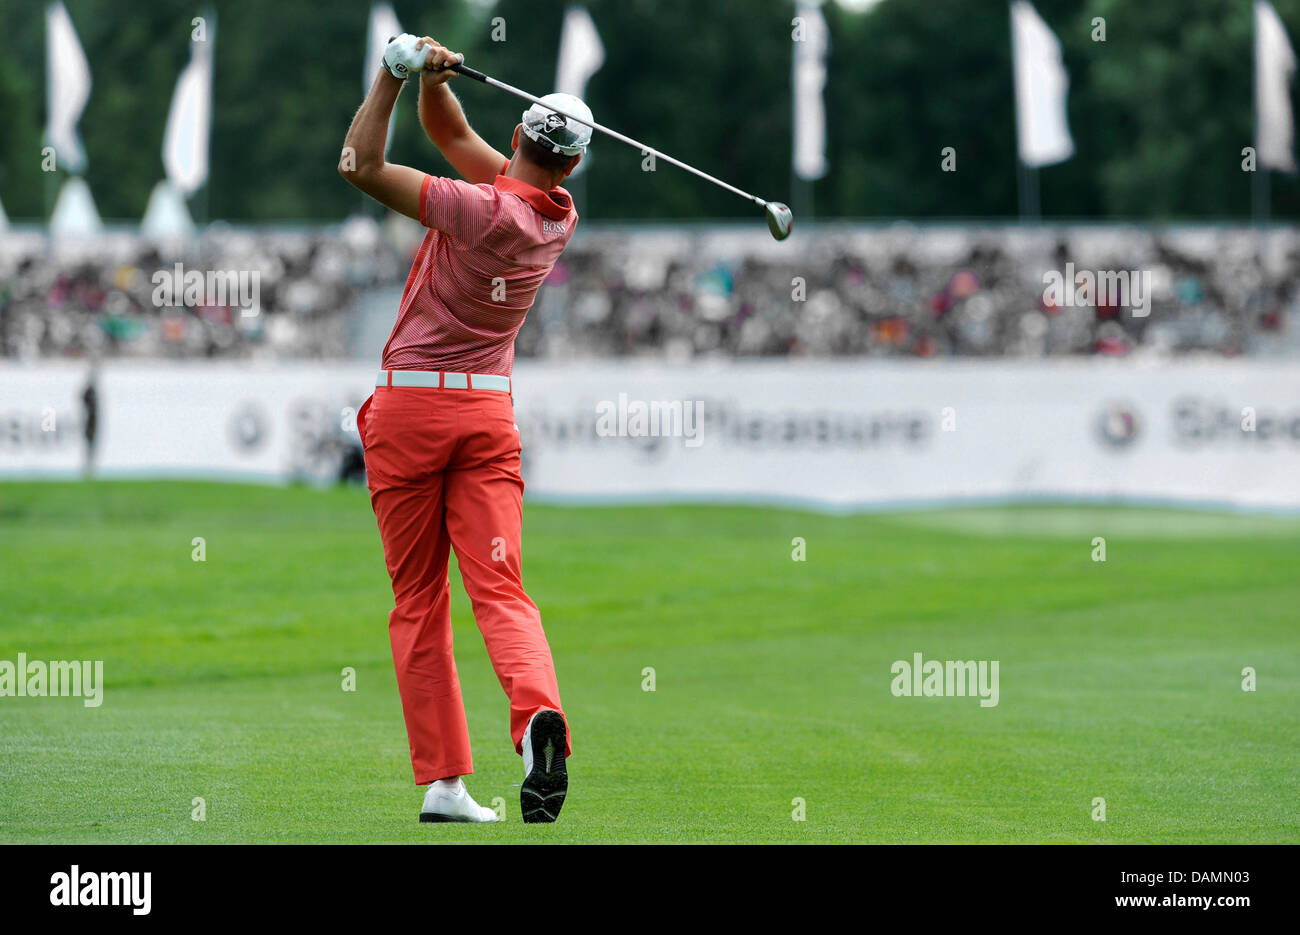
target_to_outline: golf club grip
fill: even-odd
[[[454,71],[466,77],[469,77],[487,84],[487,75],[463,64],[463,62],[449,67]],[[389,38],[390,44],[398,37],[394,36]]]
[[[463,76],[471,78],[479,81],[485,83],[487,82],[487,75],[462,63],[449,66],[452,70]]]

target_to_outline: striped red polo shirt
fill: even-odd
[[[578,219],[570,194],[561,187],[546,192],[501,173],[492,184],[473,185],[460,180],[426,176],[421,188],[420,223],[429,229],[415,257],[403,293],[396,322],[382,354],[382,369],[444,371],[511,375],[515,338],[540,287],[572,236]]]

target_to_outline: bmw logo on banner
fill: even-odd
[[[228,423],[228,435],[234,449],[241,454],[251,454],[261,447],[267,436],[267,420],[263,408],[256,401],[245,401],[233,412]]]
[[[1126,449],[1135,442],[1141,432],[1141,423],[1134,407],[1126,403],[1110,403],[1100,414],[1097,420],[1098,435],[1105,446],[1117,450]]]

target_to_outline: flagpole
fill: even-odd
[[[1259,98],[1260,94],[1259,29],[1258,9],[1254,0],[1248,0],[1251,5],[1253,26],[1252,37],[1252,69],[1253,73],[1252,92],[1252,105],[1255,158],[1251,180],[1251,218],[1253,230],[1252,242],[1257,294],[1262,298],[1266,288],[1266,279],[1262,262],[1263,249],[1261,224],[1267,218],[1269,190],[1269,170],[1260,160],[1260,136],[1259,125],[1260,117]]]
[[[1255,154],[1255,162],[1251,180],[1251,218],[1255,225],[1267,220],[1269,209],[1270,181],[1268,176],[1269,170],[1260,160],[1259,146],[1260,142],[1259,122],[1260,118],[1259,101],[1260,92],[1259,75],[1260,67],[1259,58],[1260,28],[1258,10],[1254,0],[1248,0],[1251,6],[1253,27],[1252,34],[1253,51],[1252,60],[1253,81],[1252,86],[1252,106]]]
[[[554,89],[556,93],[569,94],[580,99],[586,99],[588,82],[603,66],[605,58],[604,48],[595,24],[586,6],[581,4],[569,4],[564,12],[557,49]],[[569,177],[564,186],[571,196],[580,216],[585,216],[590,206],[588,198],[589,189],[587,178],[590,172],[589,156],[585,156],[576,174]]]
[[[1259,91],[1259,22],[1254,0],[1246,0],[1250,5],[1252,20],[1252,128],[1255,160],[1250,182],[1250,211],[1252,223],[1258,224],[1261,204],[1261,193],[1259,176],[1267,171],[1259,162]]]
[[[208,171],[202,189],[199,206],[201,222],[199,229],[205,229],[209,223],[210,196],[212,184],[213,170],[211,159],[211,130],[213,109],[212,102],[215,96],[215,41],[217,17],[215,7],[210,5],[204,10],[208,28],[205,40],[208,44],[209,79],[208,132],[206,136],[207,154],[206,162]]]
[[[578,212],[580,216],[585,216],[587,207],[587,188],[586,179],[589,169],[585,169],[576,176],[570,178],[567,187],[573,200],[574,207]]]
[[[1258,152],[1256,156],[1257,161],[1255,170],[1252,174],[1251,187],[1251,210],[1252,222],[1256,224],[1266,223],[1270,220],[1271,208],[1271,187],[1270,170],[1258,164]]]
[[[1041,214],[1039,175],[1037,169],[1026,166],[1017,153],[1016,159],[1018,212],[1021,220],[1040,220]]]
[[[799,90],[798,85],[799,47],[797,42],[791,42],[791,66],[790,77],[791,99],[791,125],[790,136],[791,142],[790,185],[789,196],[795,217],[811,219],[811,208],[807,203],[806,190],[798,170],[798,130]],[[803,11],[803,5],[796,0],[794,10],[796,17],[801,16]]]
[[[44,146],[49,146],[53,152],[53,142],[50,131],[53,102],[52,87],[53,65],[50,54],[51,49],[50,4],[45,7],[45,23],[44,40],[46,67],[45,84],[46,115],[45,120]],[[53,191],[57,185],[58,168],[58,152],[54,151],[54,170],[49,172],[42,171],[43,178],[43,208],[47,232],[51,231],[52,214],[54,199]],[[42,163],[45,157],[42,152]]]
[[[1028,204],[1028,169],[1021,157],[1021,148],[1023,144],[1021,137],[1021,101],[1018,97],[1015,74],[1015,14],[1009,2],[1006,6],[1006,26],[1011,32],[1011,105],[1011,120],[1015,120],[1015,207],[1024,221],[1024,211]]]
[[[50,60],[50,30],[49,15],[47,6],[45,36],[46,79],[45,86],[46,116],[45,120],[44,145],[54,149],[49,130],[51,124],[52,102],[52,64]],[[52,221],[53,199],[53,192],[58,174],[57,151],[53,152],[55,161],[53,171],[45,172],[42,165],[43,185],[43,214],[48,232]],[[42,163],[46,157],[42,152]]]
[[[802,52],[801,47],[811,38],[807,34],[792,43],[790,82],[791,92],[791,155],[790,198],[795,216],[811,222],[815,216],[815,181],[826,174],[825,155],[827,136],[824,99],[827,80],[826,62],[829,52],[829,29],[820,8],[820,0],[796,0],[795,13],[797,17],[817,15],[818,21],[816,33],[823,43],[811,53]],[[804,176],[800,170],[800,126],[801,100],[800,85],[801,57],[807,65],[808,54],[815,54],[818,58],[814,70],[820,70],[821,85],[818,95],[822,116],[821,127],[821,154],[819,174]]]
[[[1017,46],[1014,13],[1010,1],[1008,7],[1008,21],[1010,33],[1012,75],[1013,97],[1013,118],[1016,128],[1016,143],[1015,156],[1017,191],[1017,208],[1020,221],[1025,221],[1028,202],[1028,170],[1021,157],[1023,142],[1020,137],[1019,103],[1016,81]]]
[[[806,221],[813,221],[815,214],[815,205],[814,188],[812,180],[803,178],[792,172],[791,200],[795,203],[794,215]]]

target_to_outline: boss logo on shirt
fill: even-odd
[[[542,222],[543,233],[562,234],[566,233],[566,227],[564,223],[560,222],[555,222],[544,220]]]

